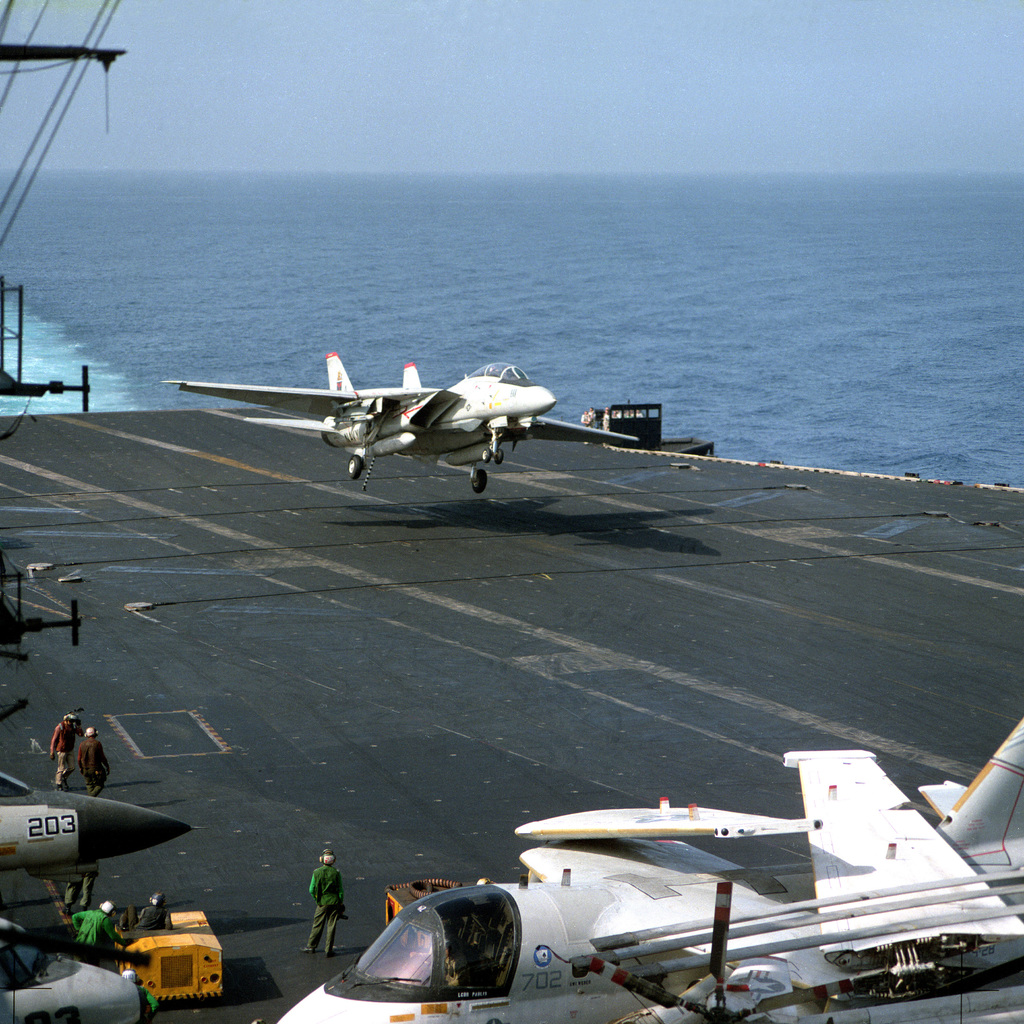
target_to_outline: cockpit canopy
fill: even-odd
[[[504,363],[496,362],[481,367],[467,376],[472,377],[494,377],[505,383],[517,384],[523,386],[529,386],[533,383],[522,369],[516,366]]]
[[[0,947],[0,990],[12,990],[27,987],[35,980],[38,973],[46,964],[46,957],[32,946],[20,944],[11,944]]]
[[[351,968],[327,984],[327,992],[340,997],[378,1001],[412,1001],[500,996],[508,994],[517,961],[520,943],[520,921],[515,903],[505,891],[493,886],[474,887],[466,890],[451,890],[421,899],[403,910]]]

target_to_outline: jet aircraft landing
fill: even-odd
[[[249,418],[257,424],[317,431],[328,445],[349,451],[348,473],[351,479],[359,479],[377,457],[398,454],[435,464],[441,456],[449,466],[471,466],[471,486],[479,494],[487,485],[487,473],[481,464],[500,465],[505,457],[504,444],[531,439],[637,446],[635,437],[563,422],[543,416],[557,403],[554,394],[512,363],[492,362],[481,367],[446,389],[423,388],[415,364],[406,364],[402,386],[355,390],[337,352],[327,355],[329,389],[313,389],[240,385],[187,381],[168,381],[183,391],[244,402],[320,418]]]

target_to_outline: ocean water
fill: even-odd
[[[217,404],[159,383],[170,378],[325,387],[324,353],[338,350],[356,387],[399,384],[404,363],[416,360],[424,383],[443,387],[484,362],[508,358],[559,396],[553,415],[576,422],[584,408],[628,400],[664,403],[664,434],[710,438],[724,457],[1024,486],[1024,176],[477,177],[174,175],[42,174],[0,256],[7,284],[25,284],[26,380],[80,382],[81,364],[89,363],[93,410],[152,410]],[[31,413],[80,410],[80,395],[33,399]],[[22,411],[25,400],[0,399],[4,417]]]

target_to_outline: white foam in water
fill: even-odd
[[[131,390],[124,376],[84,352],[83,346],[70,341],[60,326],[45,322],[27,313],[24,317],[21,374],[22,383],[41,384],[60,380],[66,387],[82,385],[82,365],[88,365],[90,390],[89,407],[91,411],[131,410],[135,408],[131,398]],[[49,393],[29,399],[24,396],[0,396],[0,416],[17,416],[27,407],[30,414],[48,414],[82,412],[83,396],[81,391],[66,391],[60,394]],[[11,377],[18,378],[18,353],[16,340],[7,338],[4,351],[4,369]]]

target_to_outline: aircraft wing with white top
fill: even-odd
[[[906,887],[925,880],[961,879],[977,872],[915,809],[907,807],[908,798],[891,782],[868,751],[798,751],[785,754],[784,764],[799,769],[806,813],[823,822],[823,827],[808,836],[818,898],[846,896],[851,898],[879,889]],[[971,902],[943,907],[942,918],[960,911],[962,918],[955,931],[993,936],[1024,936],[1024,926],[1016,916],[971,922],[969,917],[1005,906],[996,896],[971,899],[969,894],[987,890],[980,877],[977,885],[965,887],[965,895]],[[911,923],[927,926],[928,917],[919,910],[897,911],[880,919],[901,930]],[[922,927],[915,935],[926,935],[951,930],[948,925],[941,928]],[[850,928],[849,922],[836,922],[826,930],[842,933]],[[878,944],[877,939],[853,943],[854,949]]]
[[[667,804],[658,809],[613,809],[581,812],[525,824],[516,829],[516,835],[535,839],[554,840],[607,839],[685,839],[697,836],[712,836],[724,838],[772,834],[776,835],[808,832],[821,827],[822,822],[809,819],[785,819],[692,806],[685,808],[670,808]]]

